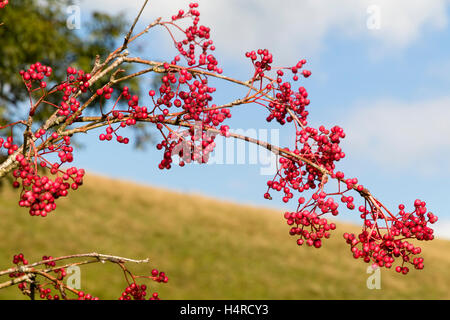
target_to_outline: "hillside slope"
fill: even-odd
[[[154,266],[166,272],[171,280],[165,285],[153,286],[163,299],[450,299],[450,242],[437,240],[423,245],[423,255],[426,263],[424,271],[413,271],[407,276],[399,275],[393,270],[383,270],[381,274],[381,290],[369,290],[366,285],[368,265],[359,260],[355,262],[341,235],[346,231],[356,231],[355,227],[338,224],[338,228],[321,249],[298,247],[290,236],[281,212],[223,202],[194,195],[181,194],[120,181],[89,175],[83,187],[58,203],[58,209],[46,218],[34,218],[17,206],[17,192],[4,187],[0,191],[0,270],[10,266],[12,255],[22,251],[30,260],[37,260],[43,255],[55,256],[76,253],[97,252],[139,258],[149,257]],[[82,288],[104,299],[117,299],[124,287],[123,276],[117,266],[90,265],[82,269]],[[23,297],[16,288],[0,289],[0,299]],[[137,272],[148,272],[144,266],[130,266]]]

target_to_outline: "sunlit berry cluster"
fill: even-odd
[[[433,230],[428,225],[437,222],[437,217],[432,213],[427,210],[425,202],[418,199],[414,202],[415,211],[410,212],[406,212],[403,204],[399,205],[399,213],[394,217],[389,217],[377,224],[377,220],[382,217],[377,217],[378,209],[372,210],[367,210],[365,206],[361,206],[359,210],[364,221],[364,229],[358,236],[346,233],[344,235],[346,242],[350,245],[355,259],[359,258],[363,259],[366,263],[372,262],[375,266],[391,268],[397,258],[401,260],[401,264],[394,269],[400,273],[407,274],[409,271],[408,265],[420,270],[424,268],[424,259],[418,255],[421,253],[421,248],[407,240],[413,240],[426,241],[434,239]],[[383,223],[387,225],[383,228]],[[384,229],[384,232],[379,230]]]
[[[132,95],[127,87],[123,88],[121,95],[110,109],[104,112],[105,116],[110,116],[111,120],[105,130],[98,138],[102,141],[110,141],[115,137],[117,141],[127,144],[129,139],[120,135],[118,131],[122,128],[133,126],[138,122],[143,121],[154,122],[164,139],[156,147],[160,150],[164,150],[163,158],[159,164],[159,169],[171,169],[174,155],[180,158],[178,162],[181,167],[193,161],[206,164],[210,153],[214,150],[214,135],[202,133],[204,129],[218,129],[222,135],[228,135],[229,127],[222,123],[232,115],[228,108],[222,108],[211,103],[216,88],[209,85],[209,80],[206,74],[193,74],[189,68],[203,69],[207,72],[221,73],[222,69],[218,67],[218,63],[214,56],[209,52],[215,49],[210,38],[210,29],[204,26],[199,25],[199,13],[196,9],[199,4],[191,3],[187,12],[180,10],[177,15],[173,16],[172,21],[162,23],[170,33],[179,52],[170,64],[166,62],[160,66],[163,70],[158,89],[148,91],[152,103],[150,107],[141,104],[138,95]],[[178,27],[175,31],[181,31],[185,38],[179,41],[175,40],[175,35],[171,31],[178,21],[187,18],[192,18],[192,23],[185,29]],[[190,125],[191,129],[168,129],[166,123],[171,124],[175,121]],[[109,99],[112,88],[97,89],[97,94]],[[178,66],[182,56],[186,58],[188,67]],[[122,99],[128,104],[125,108],[121,107]]]
[[[277,119],[280,124],[294,121],[296,127],[295,149],[284,148],[280,157],[278,169],[273,179],[267,182],[267,192],[263,195],[267,199],[272,199],[270,191],[283,192],[282,200],[286,203],[295,197],[295,192],[303,193],[309,190],[313,191],[309,197],[299,196],[297,209],[284,215],[287,223],[290,227],[289,234],[296,237],[298,245],[306,244],[320,249],[323,239],[328,239],[335,228],[334,223],[330,223],[324,216],[328,213],[335,217],[339,212],[339,204],[332,198],[340,195],[340,200],[350,211],[356,208],[354,197],[346,193],[353,191],[359,193],[365,201],[365,205],[360,206],[361,217],[364,221],[362,233],[357,236],[345,233],[344,238],[351,247],[354,258],[360,258],[379,267],[392,268],[396,258],[401,258],[401,265],[396,267],[396,271],[405,274],[410,270],[404,264],[409,263],[417,269],[423,269],[423,258],[415,256],[421,252],[420,248],[413,245],[409,240],[433,240],[433,230],[426,224],[433,223],[438,219],[431,213],[427,213],[424,202],[417,200],[415,204],[416,211],[407,214],[401,204],[399,216],[394,216],[385,208],[369,195],[356,178],[345,179],[342,171],[335,172],[337,162],[344,158],[345,154],[339,145],[345,136],[344,130],[337,125],[327,130],[323,125],[317,129],[307,126],[308,111],[304,109],[309,103],[307,91],[301,86],[295,95],[291,84],[282,80],[284,73],[281,69],[277,70],[277,77],[273,79],[266,74],[273,69],[270,65],[274,57],[266,50],[258,50],[258,52],[249,52],[245,55],[252,60],[255,68],[254,82],[261,82],[260,88],[264,88],[263,81],[269,81],[262,93],[269,94],[270,90],[276,99],[268,104],[270,114],[267,120]],[[338,181],[338,190],[326,193],[325,188],[328,182],[328,175]],[[301,61],[291,71],[295,74],[293,80],[298,80],[296,74],[306,61]],[[311,73],[304,69],[303,76],[308,78]]]
[[[12,136],[10,136],[5,139],[0,137],[0,150],[2,147],[7,150],[7,154],[10,155],[11,155],[19,149],[18,145],[14,144],[14,140]]]
[[[286,147],[284,150],[295,155],[301,156],[305,160],[301,161],[292,157],[280,157],[279,161],[280,166],[274,178],[267,182],[268,190],[265,195],[265,199],[271,199],[269,191],[271,189],[284,192],[283,202],[287,202],[294,196],[292,192],[293,190],[301,193],[306,190],[314,189],[320,184],[326,183],[322,169],[332,173],[334,172],[336,162],[345,157],[345,154],[339,146],[341,139],[346,136],[342,128],[335,126],[330,131],[321,126],[319,130],[309,127],[296,131],[296,147],[293,151]]]
[[[137,283],[133,283],[126,287],[126,288],[119,299],[120,300],[145,300],[147,294],[146,289],[147,291],[147,287],[145,284],[139,285],[135,284]]]
[[[56,209],[56,204],[55,202],[58,198],[67,196],[70,189],[75,190],[83,183],[84,170],[72,167],[64,171],[58,168],[58,164],[52,165],[50,170],[52,174],[60,174],[54,180],[45,175],[41,176],[38,172],[37,166],[25,158],[22,154],[18,154],[15,159],[19,164],[19,168],[13,171],[13,175],[15,179],[13,186],[17,188],[22,187],[19,203],[20,207],[27,207],[31,216],[37,216],[46,217],[48,213]],[[43,161],[40,167],[44,167],[48,164]],[[61,155],[64,161],[64,156]]]
[[[119,299],[120,300],[146,300],[147,296],[147,287],[145,284],[139,285],[135,284],[137,283],[132,283],[126,288]],[[160,299],[157,292],[154,292],[149,298],[148,300],[160,300]]]
[[[148,288],[145,284],[140,285],[135,282],[131,282],[124,290],[118,300],[146,300],[148,296],[147,292]],[[168,282],[168,278],[164,272],[161,272],[156,269],[153,269],[149,278],[157,282],[166,283]],[[148,300],[160,300],[158,293],[155,292],[149,296]]]
[[[26,266],[29,264],[28,260],[24,257],[23,253],[19,253],[19,254],[13,256],[13,261],[12,259],[13,264],[14,264],[19,267],[20,266]],[[9,273],[9,277],[12,278],[18,278],[24,276],[25,274],[24,272],[17,271]],[[17,287],[21,290],[23,290],[27,288],[27,284],[25,283],[19,283]]]
[[[307,210],[302,210],[294,212],[286,212],[284,216],[287,221],[288,225],[292,225],[289,234],[297,237],[297,244],[301,246],[305,243],[309,246],[313,246],[319,249],[322,245],[322,240],[330,238],[330,231],[335,230],[337,226],[333,223],[329,223],[326,218],[321,218],[320,215],[315,212],[311,212]],[[326,207],[322,204],[322,208]]]
[[[308,113],[305,109],[309,104],[308,94],[305,88],[301,86],[296,90],[290,82],[282,80],[286,71],[293,74],[292,80],[296,81],[299,80],[298,75],[299,69],[301,69],[306,62],[304,59],[298,62],[294,67],[282,68],[277,68],[276,74],[276,78],[271,78],[269,71],[272,71],[273,55],[266,49],[259,49],[256,51],[246,52],[245,57],[250,58],[255,70],[255,72],[252,78],[252,85],[260,89],[263,96],[271,95],[274,99],[269,102],[262,98],[254,101],[268,108],[270,115],[265,119],[269,122],[275,119],[281,124],[284,125],[286,121],[291,122],[293,119],[292,115],[288,114],[290,110],[305,125],[307,124],[306,119]],[[306,78],[310,76],[311,72],[307,70],[303,70],[301,74]]]
[[[50,77],[52,73],[52,68],[41,64],[39,61],[34,64],[30,65],[29,70],[20,70],[20,74],[27,88],[31,91],[33,86],[33,83],[36,82],[40,88],[45,88],[48,84],[42,80],[46,77]]]
[[[9,1],[10,0],[0,0],[0,9],[2,9],[6,7],[8,5]]]
[[[28,265],[28,260],[26,260],[22,252],[18,254],[13,256],[13,264],[20,265]]]
[[[30,138],[27,142],[31,148],[27,154],[17,153],[19,146],[13,143],[13,134],[5,140],[0,137],[0,146],[8,150],[8,155],[13,155],[18,168],[13,171],[14,180],[13,185],[16,189],[22,187],[19,203],[21,207],[29,208],[30,215],[44,217],[56,208],[55,200],[61,197],[65,197],[71,189],[76,190],[83,182],[84,170],[73,167],[65,167],[66,164],[71,163],[74,159],[70,136],[61,136],[56,132],[51,132],[41,128],[35,132],[27,132]],[[56,86],[55,92],[62,92],[61,103],[57,105],[46,101],[47,104],[56,109],[58,115],[67,119],[80,110],[80,103],[76,98],[76,94],[88,91],[91,75],[68,66],[66,80]],[[30,93],[44,88],[48,85],[43,81],[44,77],[49,77],[52,73],[52,68],[37,62],[29,67],[29,69],[20,71],[23,80]],[[36,106],[30,105],[30,116],[34,115]],[[33,88],[33,82],[38,82],[38,88]],[[56,159],[50,155],[56,155]]]
[[[192,24],[183,30],[185,38],[180,41],[176,41],[172,34],[175,46],[180,54],[182,56],[186,58],[188,66],[194,66],[203,67],[210,71],[213,71],[218,73],[222,73],[222,69],[218,67],[218,63],[216,59],[212,54],[208,54],[208,50],[212,51],[216,50],[210,37],[210,28],[202,25],[199,25],[200,13],[196,8],[198,7],[198,3],[191,3],[187,12],[183,10],[179,10],[177,15],[172,16],[172,23],[165,25],[167,27],[176,21],[188,17],[192,17]],[[175,64],[181,59],[178,55],[172,62]],[[198,49],[202,52],[200,54],[196,53],[196,49]]]
[[[67,117],[77,112],[80,108],[80,102],[76,99],[75,95],[81,92],[87,92],[90,85],[89,80],[91,79],[91,75],[88,73],[86,73],[82,70],[78,70],[69,66],[66,71],[67,75],[65,81],[56,87],[58,91],[63,93],[62,100],[59,106],[57,106],[59,110],[58,115]]]

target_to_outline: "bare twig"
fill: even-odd
[[[141,15],[148,2],[148,0],[145,0],[145,1],[140,10],[131,27],[129,31],[126,36],[125,36],[121,51],[127,48],[129,40],[137,23],[138,22]]]

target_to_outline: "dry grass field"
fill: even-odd
[[[355,261],[342,238],[343,231],[357,231],[354,226],[338,224],[338,228],[321,249],[298,247],[290,236],[281,212],[219,201],[196,195],[182,194],[112,179],[89,175],[84,186],[68,198],[59,201],[57,210],[45,218],[29,217],[27,210],[17,207],[17,192],[5,187],[0,190],[0,269],[10,267],[13,254],[23,252],[29,260],[38,260],[44,255],[59,255],[94,252],[138,258],[150,257],[151,266],[130,265],[138,273],[148,273],[151,267],[156,267],[166,272],[171,280],[165,285],[152,285],[163,299],[450,299],[450,242],[441,240],[423,244],[424,271],[413,271],[407,276],[399,275],[393,270],[381,270],[381,290],[369,290],[366,285],[367,265],[360,260]],[[118,266],[93,264],[82,268],[82,286],[84,290],[105,299],[117,299],[126,285]],[[0,289],[0,299],[24,299],[16,288]]]

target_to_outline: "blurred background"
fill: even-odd
[[[157,166],[163,154],[154,147],[160,138],[150,127],[129,133],[138,144],[122,145],[97,141],[98,132],[78,138],[74,165],[86,169],[90,177],[86,185],[63,202],[63,208],[47,219],[30,219],[25,211],[16,207],[17,196],[5,186],[1,191],[0,222],[3,232],[0,263],[8,267],[11,256],[21,250],[36,259],[45,254],[64,254],[68,251],[105,251],[116,254],[148,256],[174,277],[166,286],[158,289],[170,298],[447,298],[450,281],[444,272],[450,265],[450,218],[445,191],[449,190],[450,160],[450,108],[450,47],[448,43],[450,4],[447,0],[419,1],[313,1],[199,0],[200,23],[211,27],[217,57],[225,75],[245,80],[251,76],[252,66],[244,56],[246,51],[267,48],[274,54],[274,65],[291,66],[305,58],[313,76],[300,81],[310,94],[310,125],[342,126],[347,134],[342,146],[347,157],[339,162],[339,169],[368,187],[376,197],[394,209],[401,203],[411,208],[416,198],[426,201],[427,207],[439,217],[435,232],[443,240],[425,245],[426,270],[401,277],[393,271],[382,271],[382,290],[368,290],[366,264],[353,260],[340,234],[360,223],[359,214],[343,210],[337,218],[342,225],[323,249],[297,248],[282,217],[283,210],[295,210],[295,203],[285,205],[277,194],[271,202],[263,198],[269,176],[262,174],[263,163],[192,165],[161,172]],[[103,56],[119,44],[144,1],[48,1],[14,1],[0,13],[2,46],[0,52],[0,121],[22,118],[26,109],[17,70],[37,61],[46,62],[58,71],[54,77],[61,77],[68,64],[90,70],[95,54]],[[274,129],[278,130],[280,146],[292,145],[292,127],[266,123],[266,111],[257,106],[247,105],[232,109],[233,116],[227,123],[232,128],[244,130]],[[129,48],[130,54],[154,60],[170,61],[177,52],[164,28],[154,28]],[[136,30],[140,30],[159,16],[168,18],[188,6],[189,1],[149,1]],[[111,288],[121,286],[119,275],[100,268],[86,273],[86,279],[108,279],[95,281],[92,290],[110,298],[116,297],[103,285],[111,280]],[[216,82],[215,104],[230,102],[246,93],[243,89],[229,84]],[[156,80],[150,75],[128,84],[136,92],[141,92],[145,106],[148,91]],[[0,292],[0,297],[14,297],[15,292]],[[268,135],[269,142],[276,138]]]

